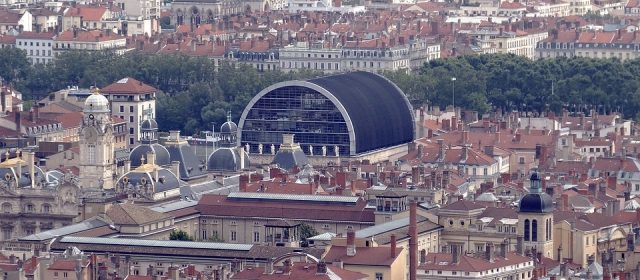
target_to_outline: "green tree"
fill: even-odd
[[[26,52],[20,49],[16,48],[0,48],[0,78],[5,82],[12,84],[14,84],[26,78],[31,66],[29,61],[26,56]]]
[[[213,242],[220,242],[220,243],[224,242],[224,239],[220,238],[217,232],[213,232],[212,236],[208,239],[208,241]]]
[[[194,241],[194,238],[190,236],[189,235],[187,232],[180,230],[173,230],[170,234],[170,240],[187,241]]]
[[[301,240],[305,240],[308,238],[315,236],[319,234],[317,230],[309,224],[303,223],[299,225],[299,229],[300,235]]]

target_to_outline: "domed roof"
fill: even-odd
[[[237,130],[237,125],[232,121],[228,121],[224,123],[223,123],[220,129],[220,132],[225,133],[235,133]]]
[[[156,143],[157,144],[142,144],[137,146],[131,151],[129,155],[129,159],[131,162],[131,167],[137,167],[143,164],[141,160],[144,156],[146,164],[147,155],[150,151],[155,153],[155,164],[160,166],[167,165],[171,163],[169,151],[165,147],[161,145]]]
[[[162,192],[181,187],[181,182],[174,173],[161,167],[158,171],[158,176],[159,180],[154,181],[152,175],[148,172],[140,172],[136,170],[131,171],[126,173],[118,179],[117,185],[124,183],[123,180],[127,180],[127,184],[131,184],[132,187],[137,188],[143,187],[145,183],[152,183],[154,187],[156,193]]]
[[[526,195],[520,200],[519,207],[519,212],[528,213],[545,213],[552,212],[554,208],[552,199],[548,194],[544,193],[531,193]]]
[[[158,129],[158,125],[156,121],[153,119],[147,119],[141,123],[141,130],[156,130]]]
[[[207,163],[207,169],[211,171],[237,171],[241,169],[240,155],[237,150],[232,148],[222,147],[213,152],[209,157]],[[249,167],[250,163],[249,158],[245,152],[244,157],[244,165]]]
[[[106,113],[110,112],[108,99],[104,96],[95,91],[94,93],[87,97],[87,99],[85,100],[83,112],[92,113],[90,112],[102,113]]]

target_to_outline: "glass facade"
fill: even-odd
[[[335,149],[337,145],[340,155],[349,155],[350,147],[350,140],[346,122],[337,107],[326,97],[312,89],[298,86],[288,86],[275,89],[261,97],[248,112],[242,129],[241,140],[241,145],[249,144],[250,153],[259,153],[259,144],[263,145],[263,153],[269,153],[272,143],[277,150],[282,140],[282,133],[295,133],[294,141],[299,143],[305,154],[309,155],[311,148],[313,155],[323,155],[323,145],[327,155],[335,156]]]

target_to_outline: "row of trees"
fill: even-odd
[[[533,60],[513,55],[475,55],[434,60],[411,73],[399,72],[387,72],[383,74],[398,85],[408,96],[415,107],[426,103],[443,107],[451,104],[454,96],[456,105],[484,113],[494,109],[531,111],[543,111],[548,110],[559,112],[564,108],[576,111],[594,109],[604,112],[619,111],[632,118],[640,119],[640,60],[621,61],[614,59],[566,58]],[[250,99],[261,90],[274,83],[292,79],[304,79],[321,75],[317,72],[303,71],[295,73],[269,72],[260,72],[248,66],[233,67],[224,63],[216,69],[212,61],[204,58],[175,55],[154,55],[134,52],[121,56],[108,52],[65,52],[49,65],[31,66],[24,53],[20,49],[0,49],[0,77],[5,81],[13,84],[28,97],[41,98],[51,92],[70,86],[88,87],[93,86],[103,87],[124,77],[133,77],[160,89],[157,100],[158,120],[161,130],[180,129],[187,135],[211,128],[212,123],[219,125],[225,121],[227,111],[231,111],[233,119],[237,120]]]
[[[47,65],[31,66],[22,50],[5,48],[0,50],[0,76],[4,81],[15,85],[28,98],[36,99],[46,97],[49,93],[72,86],[87,88],[91,86],[104,87],[124,77],[132,77],[151,85],[160,90],[157,97],[157,119],[161,130],[179,129],[188,135],[197,133],[201,130],[210,130],[213,123],[219,126],[226,120],[226,112],[230,111],[234,120],[237,120],[251,98],[261,90],[274,83],[294,79],[304,79],[320,75],[318,72],[304,71],[295,73],[267,72],[262,73],[246,65],[234,67],[228,64],[221,64],[216,71],[213,61],[202,57],[192,57],[180,55],[156,55],[134,52],[123,55],[117,55],[111,52],[94,52],[72,51],[62,53],[54,62]]]
[[[640,60],[621,61],[616,59],[562,58],[534,60],[513,55],[475,55],[430,61],[414,73],[384,73],[407,94],[414,105],[427,103],[442,106],[451,105],[455,93],[455,105],[476,110],[483,113],[494,109],[528,111],[552,111],[559,113],[563,108],[573,111],[584,111],[595,109],[602,113],[616,111],[624,113],[625,117],[640,119]]]

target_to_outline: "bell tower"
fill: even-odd
[[[546,193],[542,191],[540,175],[535,171],[530,178],[530,192],[520,200],[518,214],[518,228],[517,235],[523,237],[524,250],[529,250],[536,249],[537,252],[541,252],[544,257],[553,258],[553,212],[554,208],[552,198]]]
[[[80,139],[79,143],[80,151],[80,169],[79,180],[81,188],[98,188],[109,189],[113,188],[114,160],[114,144],[113,131],[109,106],[109,102],[106,97],[100,94],[98,90],[94,89],[92,93],[85,101],[83,111],[83,118],[80,133]]]

